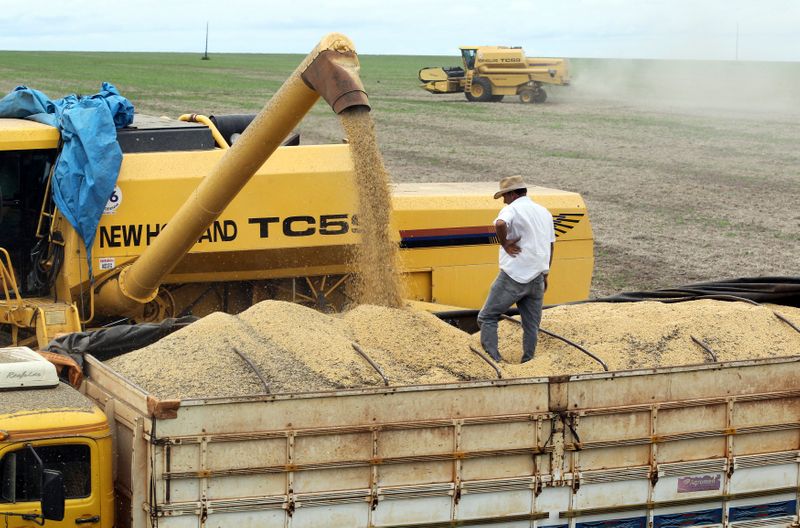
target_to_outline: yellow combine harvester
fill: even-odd
[[[53,202],[48,176],[58,153],[59,131],[28,120],[0,119],[0,186],[3,194],[0,239],[4,296],[0,301],[0,323],[7,343],[44,347],[57,333],[77,331],[124,319],[148,323],[186,314],[201,316],[217,311],[236,313],[263,299],[290,300],[333,312],[347,305],[347,285],[352,272],[349,255],[359,240],[357,197],[349,145],[284,145],[298,122],[322,94],[337,112],[348,111],[341,103],[360,91],[363,97],[346,103],[362,107],[368,104],[357,75],[358,64],[355,55],[327,49],[286,83],[265,108],[243,132],[241,118],[163,120],[136,118],[135,126],[117,131],[124,156],[117,184],[99,224],[92,249],[91,280],[83,241]],[[502,204],[491,198],[497,184],[401,184],[394,187],[392,235],[399,245],[408,299],[468,308],[479,308],[497,271],[497,250],[492,222]],[[534,187],[529,194],[552,211],[558,235],[547,303],[587,298],[593,265],[592,232],[584,202],[578,194]],[[340,71],[334,75],[306,73],[325,59]],[[314,90],[304,80],[316,76]],[[349,84],[341,89],[343,76]]]
[[[546,101],[547,94],[541,85],[569,85],[568,61],[564,59],[540,58],[528,58],[520,47],[480,46],[480,47],[460,47],[463,60],[463,67],[434,67],[424,68],[419,71],[419,78],[424,89],[435,94],[464,92],[467,100],[481,102],[500,101],[507,95],[518,95],[523,103],[542,103]]]

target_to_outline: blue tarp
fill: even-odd
[[[116,128],[122,128],[132,123],[134,115],[134,107],[125,97],[121,96],[114,85],[104,82],[100,92],[91,96],[80,96],[73,94],[54,101],[41,92],[21,85],[0,100],[0,117],[11,118],[26,118],[58,128],[60,132],[63,145],[53,175],[53,197],[60,211],[84,240],[91,275],[91,248],[102,212],[115,187],[122,159],[122,153],[117,141]]]

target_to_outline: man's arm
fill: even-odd
[[[497,220],[495,224],[496,231],[498,238],[500,244],[509,255],[514,257],[522,251],[516,243],[520,239],[508,240],[508,230],[506,222],[502,220]]]
[[[554,244],[552,241],[550,244],[550,256],[548,266],[548,270],[544,275],[544,291],[546,291],[548,287],[548,284],[549,272],[552,267],[553,254],[554,250]]]

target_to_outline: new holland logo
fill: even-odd
[[[554,228],[556,232],[556,237],[566,233],[576,227],[585,213],[562,213],[557,215],[553,215]]]

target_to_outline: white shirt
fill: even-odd
[[[521,196],[501,209],[494,223],[501,219],[507,224],[507,240],[519,239],[516,243],[522,251],[514,257],[508,254],[501,245],[499,252],[499,268],[516,281],[522,283],[530,282],[540,274],[549,270],[550,252],[550,244],[555,242],[555,234],[552,216],[547,209],[536,203],[526,196]]]

